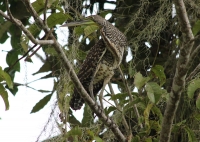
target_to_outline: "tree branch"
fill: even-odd
[[[124,141],[126,141],[126,139],[119,129],[117,125],[107,116],[102,112],[101,107],[97,105],[94,101],[89,95],[83,87],[78,78],[76,74],[69,61],[65,55],[64,51],[61,49],[59,44],[56,40],[54,45],[53,45],[55,49],[58,53],[63,62],[65,68],[70,75],[73,82],[75,86],[76,86],[80,93],[83,99],[87,102],[91,109],[105,124],[107,126],[110,128],[118,139],[123,142]]]
[[[47,45],[53,44],[55,42],[52,40],[36,40],[33,36],[25,27],[20,20],[17,19],[13,17],[12,18],[4,13],[4,12],[0,10],[0,15],[1,15],[5,18],[13,23],[19,27],[24,33],[34,44]]]
[[[36,40],[31,34],[24,26],[20,20],[14,18],[10,12],[10,16],[7,15],[3,13],[4,12],[0,10],[0,14],[7,19],[15,24],[20,28],[22,29],[22,30],[33,43],[38,44],[43,44],[45,43],[52,44],[55,49],[57,52],[60,58],[63,62],[65,68],[70,75],[73,82],[79,91],[82,97],[88,104],[93,112],[103,121],[105,125],[109,127],[118,139],[123,142],[127,141],[126,137],[125,137],[119,129],[117,125],[107,116],[102,111],[100,106],[96,104],[96,102],[91,98],[83,87],[78,78],[74,70],[61,47],[60,46],[60,45],[56,40],[52,33],[51,34],[50,31],[47,25],[42,20],[32,6],[29,0],[24,0],[26,1],[23,1],[26,7],[34,18],[37,24],[44,30],[46,34],[50,33],[50,34],[49,37],[53,40],[46,40],[48,41],[43,40],[43,42]],[[7,4],[7,8],[8,6],[8,1],[6,0]]]
[[[190,74],[187,78],[186,80],[187,82],[191,81],[196,74],[200,71],[200,64],[198,64],[198,65]]]
[[[167,105],[164,115],[163,119],[161,132],[160,137],[160,142],[169,142],[171,133],[172,125],[174,118],[180,99],[182,92],[185,88],[185,82],[186,76],[188,69],[189,60],[191,52],[193,46],[193,42],[191,42],[194,38],[191,28],[191,27],[183,0],[174,0],[175,8],[176,8],[176,12],[182,32],[183,40],[181,43],[180,53],[179,58],[177,62],[175,75],[173,79],[172,90],[171,90],[169,99]]]
[[[131,129],[130,129],[128,124],[123,113],[122,114],[122,122],[124,126],[127,133],[127,134],[131,135],[129,134],[133,134],[131,132]],[[117,100],[114,100],[114,102],[116,106],[117,109],[121,111],[119,112],[122,112],[122,109]],[[112,97],[114,94],[115,94],[112,86],[110,82],[108,84],[111,94]]]
[[[122,79],[128,94],[130,98],[131,103],[133,100],[134,102],[133,96],[132,98],[132,94],[128,86],[128,84],[125,78],[124,77],[123,73],[120,67],[118,68],[122,77]],[[144,128],[143,127],[142,123],[140,123],[139,119],[140,121],[140,116],[139,112],[137,108],[137,106],[138,105],[134,104],[133,107],[136,114],[136,115],[138,122],[139,126],[140,124],[140,128]]]

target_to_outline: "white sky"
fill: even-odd
[[[51,112],[52,106],[56,98],[55,93],[50,101],[43,109],[38,112],[30,114],[31,111],[34,105],[45,96],[48,94],[38,92],[24,86],[20,86],[18,92],[14,97],[9,91],[9,99],[10,107],[8,111],[5,111],[4,103],[1,97],[0,98],[0,142],[36,142],[37,138],[43,129],[48,120],[49,116]],[[41,61],[34,56],[31,58],[33,61],[33,63],[27,63],[22,60],[20,61],[21,69],[20,73],[16,73],[15,78],[15,82],[24,84],[30,82],[39,78],[46,74],[31,75],[40,69],[42,65]],[[32,88],[47,90],[51,90],[53,86],[53,79],[40,80],[29,84]],[[10,40],[7,40],[5,44],[0,44],[0,65],[4,69],[7,65],[5,60],[6,58],[6,53],[3,51],[8,51],[11,49],[10,44]],[[59,28],[60,31],[58,31],[60,34],[59,43],[66,43],[67,29],[63,28]],[[80,120],[82,119],[82,111],[75,111],[74,115]],[[115,6],[108,4],[104,8],[114,9]],[[39,53],[43,53],[40,50]]]
[[[33,106],[41,99],[46,95],[25,87],[21,86],[20,88],[19,86],[19,90],[16,95],[17,96],[13,96],[10,92],[9,95],[10,110],[6,111],[5,110],[4,102],[0,96],[0,118],[1,116],[0,125],[0,142],[31,142],[35,141],[37,137],[43,128],[47,120],[51,110],[51,102],[40,111],[36,113],[30,114],[31,111]],[[22,59],[21,64],[21,69],[20,73],[16,73],[15,77],[15,81],[19,83],[26,84],[24,83],[29,82],[39,78],[45,74],[41,74],[33,76],[31,75],[35,72],[41,67],[42,63],[34,56],[32,57],[33,63],[25,63]],[[50,90],[53,86],[53,80],[51,79],[49,80],[41,80],[30,84],[33,88]],[[8,51],[10,50],[10,40],[6,40],[6,44],[0,45],[0,65],[4,68],[8,65],[4,64],[6,63],[5,58],[6,53],[1,51],[3,50]],[[55,96],[51,99],[54,100]]]

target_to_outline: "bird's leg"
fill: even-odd
[[[108,84],[110,80],[114,74],[114,72],[111,73],[113,74],[111,74],[107,77],[104,79],[103,86],[99,95],[99,100],[103,111],[104,108],[103,103],[103,93],[107,84]]]
[[[93,81],[94,77],[93,76],[89,86],[90,96],[93,100],[95,100],[93,92]]]
[[[100,66],[98,65],[94,73],[91,78],[91,81],[89,86],[89,90],[91,98],[95,101],[95,98],[93,92],[93,87],[94,79],[96,75],[96,74],[98,71]]]

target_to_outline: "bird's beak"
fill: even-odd
[[[74,26],[87,25],[96,24],[91,20],[82,20],[84,21],[79,21],[67,23],[59,27],[70,27]]]

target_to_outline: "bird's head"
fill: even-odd
[[[107,21],[105,19],[98,15],[92,15],[86,18],[89,19],[96,23],[97,25],[101,27],[105,25],[103,24]]]
[[[98,15],[92,15],[87,17],[83,20],[73,22],[67,23],[61,26],[62,27],[69,27],[73,26],[88,25],[94,25],[95,24],[101,27],[103,26],[103,24],[107,21],[105,19]]]

